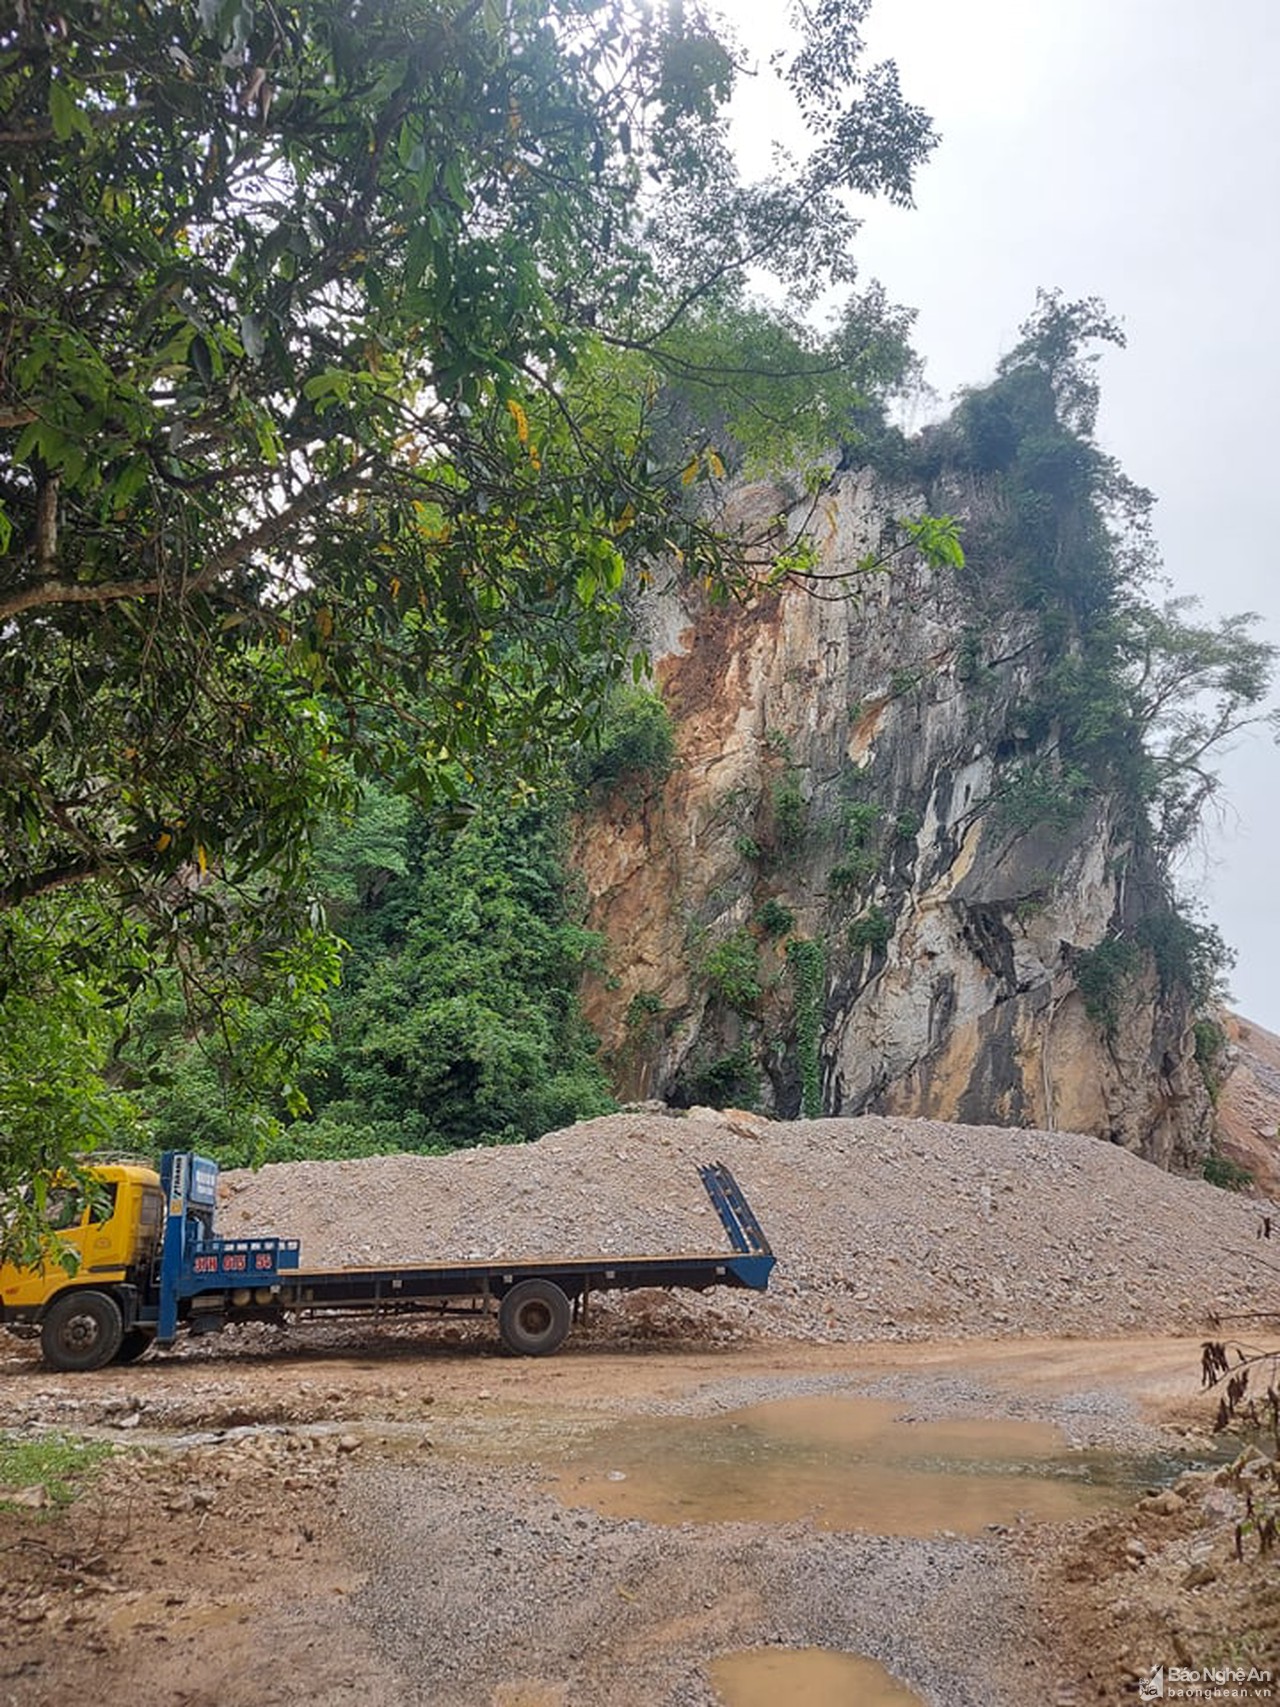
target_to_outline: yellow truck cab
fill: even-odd
[[[46,1219],[60,1244],[74,1252],[77,1263],[71,1271],[52,1251],[39,1266],[21,1267],[11,1263],[0,1264],[0,1321],[40,1323],[46,1353],[57,1368],[92,1368],[111,1361],[130,1361],[143,1354],[153,1339],[155,1330],[133,1325],[138,1290],[146,1286],[159,1254],[166,1207],[158,1173],[141,1165],[105,1162],[86,1170],[92,1186],[88,1192],[71,1178],[55,1180],[46,1202]]]

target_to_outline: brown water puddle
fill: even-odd
[[[945,1530],[972,1535],[989,1526],[1065,1519],[1115,1504],[1138,1487],[1161,1478],[1165,1466],[1070,1450],[1060,1432],[1047,1423],[978,1419],[913,1420],[900,1402],[827,1396],[771,1402],[708,1419],[648,1419],[622,1425],[595,1443],[560,1481],[557,1492],[568,1505],[589,1505],[607,1516],[666,1524],[810,1519],[818,1529],[919,1537]]]
[[[709,1667],[711,1682],[726,1707],[830,1707],[922,1707],[920,1697],[905,1688],[875,1661],[822,1649],[803,1650],[753,1649],[719,1657]]]

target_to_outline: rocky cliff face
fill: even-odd
[[[1079,987],[1081,961],[1132,915],[1153,881],[1105,791],[1081,807],[1053,789],[1054,732],[1021,720],[1045,665],[1040,617],[982,590],[980,565],[944,571],[901,557],[890,572],[860,577],[854,597],[833,581],[785,587],[746,606],[708,604],[699,588],[670,586],[641,596],[636,616],[676,729],[678,763],[660,787],[632,778],[598,799],[580,823],[574,859],[586,882],[590,924],[609,939],[609,972],[592,980],[585,1002],[624,1095],[682,1102],[750,1102],[779,1114],[884,1112],[1093,1132],[1165,1166],[1193,1167],[1205,1152],[1210,1114],[1184,1001],[1161,989],[1152,963],[1133,968],[1112,1007]],[[824,574],[850,570],[910,501],[866,472],[838,474],[807,524]],[[740,520],[761,527],[789,506],[781,488],[757,485],[737,494]]]
[[[1222,1015],[1226,1047],[1218,1064],[1222,1077],[1215,1117],[1215,1147],[1226,1161],[1249,1176],[1251,1193],[1280,1203],[1280,1038],[1252,1022],[1230,1013]]]

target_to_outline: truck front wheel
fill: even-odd
[[[117,1355],[123,1339],[123,1322],[119,1306],[109,1294],[90,1290],[73,1290],[56,1299],[44,1316],[41,1331],[41,1346],[45,1361],[56,1371],[84,1372],[103,1367]]]
[[[568,1333],[571,1313],[569,1298],[559,1286],[550,1281],[531,1279],[516,1284],[503,1298],[499,1310],[499,1331],[505,1349],[517,1355],[532,1356],[547,1355],[558,1348]]]

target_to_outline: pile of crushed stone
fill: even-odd
[[[683,1315],[716,1337],[744,1332],[817,1340],[1200,1331],[1209,1319],[1280,1307],[1276,1275],[1256,1260],[1259,1206],[1197,1180],[1169,1175],[1117,1148],[1088,1136],[886,1117],[785,1122],[697,1109],[686,1116],[646,1110],[583,1122],[528,1145],[467,1150],[441,1157],[402,1155],[349,1161],[278,1164],[224,1175],[220,1228],[228,1236],[276,1235],[301,1238],[304,1268],[441,1260],[722,1251],[728,1239],[697,1177],[699,1162],[723,1161],[732,1168],[779,1260],[768,1293],[681,1294]]]

